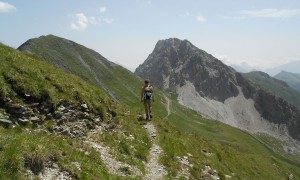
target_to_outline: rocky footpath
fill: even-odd
[[[150,155],[149,160],[146,164],[145,162],[147,173],[143,179],[147,180],[158,179],[164,179],[164,178],[167,174],[167,172],[164,166],[159,164],[158,161],[159,157],[163,152],[161,148],[158,144],[158,137],[157,132],[155,126],[151,123],[147,123],[144,127],[151,138],[151,140],[153,144],[150,150]]]
[[[38,126],[38,129],[51,133],[56,133],[63,135],[69,136],[73,138],[80,139],[88,145],[98,151],[101,159],[106,166],[109,172],[116,175],[126,177],[143,177],[143,179],[163,179],[167,172],[164,166],[158,164],[159,155],[163,153],[157,141],[157,133],[155,127],[150,123],[145,125],[144,127],[151,138],[153,145],[150,150],[149,161],[145,162],[146,174],[144,174],[136,167],[120,161],[115,158],[110,152],[110,148],[104,145],[103,143],[95,142],[87,136],[87,133],[100,134],[114,128],[111,124],[104,122],[102,117],[92,112],[92,111],[85,102],[77,105],[67,100],[60,100],[57,104],[51,103],[34,103],[26,105],[22,105],[12,101],[7,101],[2,108],[5,110],[0,113],[0,123],[7,128],[14,128],[17,126],[24,126],[31,125]],[[55,160],[47,162],[42,162],[39,164],[35,164],[26,166],[28,170],[26,176],[30,179],[38,178],[43,179],[77,179],[71,172],[68,172],[62,169],[56,164]],[[106,114],[112,118],[116,116],[116,112],[112,111],[108,111]],[[29,163],[34,160],[34,157],[25,157]],[[80,169],[80,162],[74,162],[79,169]]]

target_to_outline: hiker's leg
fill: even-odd
[[[150,120],[151,106],[151,101],[149,100],[146,101],[147,107],[147,116],[148,118],[146,119]]]
[[[150,99],[149,106],[149,115],[151,119],[152,117],[152,104]]]
[[[144,101],[144,106],[146,115],[146,119],[148,119],[149,111],[147,100]]]

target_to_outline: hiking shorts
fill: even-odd
[[[152,100],[150,99],[144,99],[144,105],[149,104],[151,105]]]

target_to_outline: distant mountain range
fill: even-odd
[[[245,62],[241,63],[240,65],[236,64],[232,64],[228,65],[230,66],[236,70],[237,72],[246,73],[253,71],[255,71],[255,68],[251,66]]]
[[[284,133],[283,129],[287,128],[290,135],[296,139],[300,140],[300,110],[281,98],[255,85],[250,81],[208,53],[196,47],[188,41],[171,38],[172,39],[161,40],[157,43],[153,51],[144,62],[136,69],[135,74],[143,78],[149,79],[160,88],[169,89],[176,92],[178,96],[177,100],[184,105],[200,112],[210,117],[239,128],[248,130],[254,132],[263,132],[274,133],[278,135]]]
[[[273,76],[283,71],[294,73],[300,73],[300,61],[294,61],[283,65],[268,69],[267,69],[263,71],[271,76]],[[237,72],[246,73],[253,71],[258,71],[255,68],[246,63],[242,63],[240,64],[232,64],[228,65],[230,66],[236,70]]]
[[[300,73],[300,61],[293,61],[295,62],[288,63],[271,69],[265,70],[265,72],[272,76],[273,76],[281,72],[282,71],[284,71],[294,73]]]
[[[283,71],[273,77],[280,80],[281,80],[285,82],[291,87],[293,88],[300,93],[300,74],[287,72],[285,71]]]

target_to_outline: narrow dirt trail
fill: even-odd
[[[106,147],[97,143],[90,141],[85,141],[85,142],[90,144],[93,148],[99,152],[100,152],[100,156],[103,162],[104,163],[111,174],[115,174],[121,176],[127,176],[129,175],[121,171],[121,167],[122,168],[126,167],[129,168],[132,173],[130,176],[142,176],[142,172],[136,167],[129,165],[123,162],[121,162],[115,159],[109,152],[109,147]]]
[[[142,179],[149,180],[164,179],[164,176],[167,175],[167,171],[166,171],[164,166],[158,163],[160,154],[163,152],[157,141],[158,141],[157,131],[154,125],[150,122],[144,125],[144,126],[153,144],[150,150],[149,161],[145,163],[146,172],[145,176],[137,167],[121,162],[115,159],[115,157],[109,153],[110,149],[111,148],[107,147],[100,143],[97,143],[88,138],[85,139],[85,143],[89,144],[92,147],[100,153],[100,156],[103,162],[106,166],[109,172],[109,173],[114,174],[121,176],[127,176],[129,175],[119,170],[122,168],[126,167],[130,169],[130,173],[131,171],[133,173],[128,176],[135,177],[133,176],[139,176],[144,178]]]
[[[150,150],[150,153],[149,162],[145,164],[146,168],[146,175],[142,178],[146,180],[164,179],[164,176],[167,175],[167,171],[166,171],[164,166],[159,164],[158,162],[160,154],[163,152],[161,148],[158,144],[157,141],[158,141],[157,132],[154,125],[150,122],[143,126],[147,131],[153,144]]]
[[[166,106],[167,112],[167,116],[164,117],[164,119],[168,119],[168,118],[171,113],[171,100],[166,96],[164,96],[166,101],[165,108]]]
[[[105,146],[101,143],[97,143],[90,139],[91,138],[86,138],[84,142],[88,144],[100,153],[100,157],[103,162],[107,168],[110,174],[115,174],[121,176],[141,176],[144,174],[136,167],[123,162],[118,161],[114,156],[110,154],[110,148],[106,146]],[[127,174],[121,170],[123,168],[127,168],[130,170],[131,174]],[[102,132],[99,129],[92,133],[97,134],[98,132]]]

